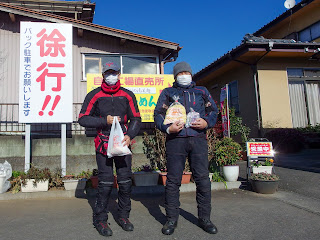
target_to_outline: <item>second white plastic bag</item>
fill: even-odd
[[[124,139],[124,135],[120,125],[117,117],[115,117],[114,116],[113,121],[111,128],[111,131],[109,137],[107,152],[107,156],[110,158],[115,156],[119,156],[130,155],[132,154],[128,147],[123,145],[122,140]]]

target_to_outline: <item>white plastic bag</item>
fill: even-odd
[[[123,145],[122,140],[124,139],[124,135],[120,125],[117,117],[114,117],[113,120],[112,127],[111,125],[111,130],[109,138],[107,152],[107,156],[110,158],[115,156],[119,156],[130,155],[132,154],[128,147]]]
[[[200,114],[197,112],[196,112],[191,108],[190,107],[190,112],[188,113],[186,118],[187,118],[185,126],[186,128],[191,127],[192,124],[195,123],[198,118],[200,118]]]
[[[11,186],[10,181],[6,181],[12,176],[12,168],[10,164],[6,161],[2,164],[1,162],[0,165],[0,193],[3,193],[7,191],[10,187]]]

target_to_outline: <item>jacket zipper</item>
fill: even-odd
[[[187,106],[186,97],[186,93],[189,93],[187,91],[183,90],[184,95],[183,93],[184,100],[186,112],[187,115]],[[187,137],[188,136],[187,132],[187,128],[185,128],[185,136]]]

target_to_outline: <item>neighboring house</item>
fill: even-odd
[[[60,23],[68,23],[73,25],[73,85],[74,123],[72,129],[76,134],[77,129],[82,129],[76,124],[79,111],[87,90],[86,73],[101,73],[103,63],[110,61],[116,61],[121,67],[121,73],[126,74],[160,74],[164,73],[164,63],[177,58],[180,49],[179,44],[138,34],[94,24],[92,22],[95,7],[95,3],[86,3],[83,1],[54,1],[44,0],[40,1],[30,0],[18,0],[12,1],[0,0],[0,110],[1,114],[0,133],[24,132],[24,124],[18,124],[18,107],[19,61],[20,21]],[[49,135],[54,130],[52,125],[42,124],[37,124],[37,126],[33,125],[32,131],[47,131]],[[70,123],[67,129],[71,130]],[[143,126],[148,127],[148,123]]]
[[[269,23],[251,35],[247,34],[240,45],[224,55],[197,73],[193,77],[197,84],[206,86],[210,91],[215,99],[219,102],[220,90],[225,84],[229,84],[230,99],[229,103],[243,119],[244,123],[250,127],[252,131],[251,137],[263,136],[263,129],[270,128],[294,128],[320,124],[320,26],[320,0],[304,0]]]

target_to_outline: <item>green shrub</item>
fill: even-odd
[[[265,136],[268,140],[272,142],[274,150],[277,152],[286,153],[292,153],[301,151],[303,149],[305,142],[303,134],[298,130],[297,129],[285,128],[280,128],[269,131],[265,135]]]
[[[213,160],[220,166],[232,165],[236,165],[237,160],[238,161],[242,159],[241,151],[242,149],[240,145],[231,138],[226,137],[216,142],[213,156]]]

